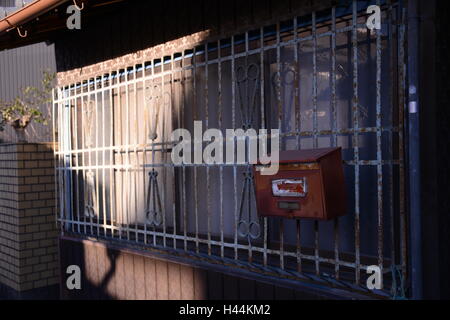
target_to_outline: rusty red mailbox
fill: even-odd
[[[259,216],[274,216],[288,218],[307,218],[319,220],[329,220],[344,215],[346,211],[346,197],[341,148],[327,148],[322,149],[287,151],[280,152],[279,169],[277,175],[261,175],[261,166],[254,166],[254,173],[257,205]]]

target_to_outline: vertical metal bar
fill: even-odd
[[[283,109],[281,93],[281,50],[280,41],[281,43],[280,36],[280,23],[277,23],[276,28],[276,63],[277,71],[276,80],[277,78],[276,85],[277,113],[278,117],[278,127],[281,132],[285,131],[282,129],[283,113]],[[280,250],[280,257],[279,255],[280,263],[280,268],[284,269],[285,265],[284,258],[284,220],[282,217],[279,222]],[[285,148],[285,146],[282,141],[281,145]]]
[[[65,152],[64,147],[65,149],[64,138],[64,132],[65,131],[61,130],[60,139],[59,137],[60,142],[61,150],[60,162],[61,172],[59,179],[60,179],[60,183],[63,187],[63,191],[60,198],[61,206],[60,219],[66,219],[65,214],[66,207],[65,190],[66,186],[65,181],[65,162],[64,164],[65,158]],[[59,115],[60,128],[65,128],[64,119],[65,103],[65,99],[67,94],[66,92],[66,88],[62,87],[62,101],[60,109],[60,117]],[[65,220],[63,230],[66,231],[67,222]]]
[[[336,11],[336,7],[332,6],[332,23],[331,46],[331,102],[332,124],[332,146],[335,147],[338,145],[337,133],[337,107],[336,72]],[[340,268],[339,241],[339,220],[337,217],[334,221],[334,245],[335,267],[335,278],[339,280],[340,274]]]
[[[78,167],[80,166],[79,157],[79,150],[75,154],[75,161],[77,169],[75,171],[75,177],[76,175],[75,184],[75,188],[77,203],[76,207],[77,213],[77,232],[80,233],[80,202],[81,204],[80,197],[79,175],[79,171]],[[75,128],[74,129],[74,147],[76,151],[80,149],[78,142],[78,109],[77,102],[79,98],[75,98],[74,103],[74,124]],[[75,95],[76,93],[76,84],[75,86]]]
[[[197,168],[195,165],[193,169],[194,171],[194,203],[195,221],[195,225],[196,253],[199,253],[199,231],[198,202],[198,197]],[[197,65],[196,60],[197,52],[194,46],[193,53],[193,122],[198,120],[197,107],[197,96],[196,89],[197,91],[196,83],[197,69],[196,71]],[[194,144],[194,150],[196,145]]]
[[[184,242],[184,250],[187,251],[187,216],[186,193],[186,167],[183,161],[182,168],[182,204],[183,220]],[[186,51],[183,49],[182,56],[182,60],[181,65],[182,69],[181,80],[181,118],[182,128],[185,124],[184,115],[184,111],[186,107],[186,87],[185,89],[186,83],[186,59],[185,55]]]
[[[67,177],[69,181],[69,187],[68,187],[70,195],[69,198],[70,203],[68,209],[68,216],[71,221],[70,222],[73,231],[75,230],[74,221],[74,201],[73,178],[73,173],[72,169],[73,165],[73,156],[71,152],[72,147],[73,127],[73,122],[72,118],[73,116],[72,112],[71,95],[71,90],[70,85],[68,89],[69,91],[69,96],[67,101],[68,111],[68,129],[69,129],[67,138],[67,142],[68,146],[66,152],[67,150],[67,156],[65,157],[69,158],[69,167],[67,171]],[[66,166],[67,164],[67,159],[66,160]]]
[[[167,175],[167,167],[163,167],[163,185],[164,185],[162,194],[163,220],[163,246],[166,247],[167,243],[167,231],[166,233],[167,228],[166,213],[167,212],[166,207],[166,197]],[[162,142],[166,141],[166,121],[167,113],[165,101],[165,85],[164,62],[164,58],[162,58],[162,70],[163,74],[161,78],[162,84],[161,88],[162,92],[161,95],[162,99],[161,101],[163,109],[162,111],[162,136],[161,140]],[[167,154],[165,144],[163,143],[161,147],[162,154],[161,155],[162,162],[165,162],[165,158]]]
[[[156,65],[155,60],[153,60],[152,77],[152,101],[157,101],[158,97],[157,98],[158,93],[155,88],[158,86],[156,85],[155,84],[155,77],[153,77],[155,74]],[[155,155],[156,149],[155,151],[156,146],[155,145],[154,140],[152,140],[151,147],[152,165],[155,165]],[[156,226],[154,223],[152,227],[153,231],[153,244],[155,247],[157,243]],[[148,195],[149,197],[153,197],[153,201],[157,201],[155,197],[156,193],[155,186],[151,187],[151,191],[149,187],[149,191],[153,192]],[[159,120],[159,117],[155,122],[154,128],[153,129],[156,134],[157,132],[157,128]],[[153,108],[158,108],[157,102],[153,102],[151,106]],[[152,183],[151,179],[148,184]],[[160,112],[156,110],[155,110],[155,112]],[[154,119],[150,119],[151,122]]]
[[[253,105],[250,96],[250,80],[246,81],[246,93],[247,101],[245,101],[247,108],[247,112],[246,117],[249,121],[248,128],[251,128],[253,124],[250,121],[252,120],[250,115],[252,112]],[[248,180],[248,206],[249,224],[252,218],[251,215],[251,200],[252,188],[253,188],[252,184]],[[248,55],[249,49],[249,37],[248,32],[245,32],[245,66],[247,69],[249,59]],[[252,257],[253,252],[252,249],[252,244],[250,240],[248,242],[248,260],[250,264],[253,258]],[[249,150],[250,147],[249,140],[247,137],[246,142],[246,146]],[[250,159],[248,157],[247,162],[249,163]],[[255,91],[257,87],[255,83]],[[242,196],[244,197],[244,193]]]
[[[313,101],[313,147],[318,149],[318,114],[317,97],[318,93],[317,64],[317,35],[316,14],[314,11],[312,14],[312,28],[313,50],[313,91],[312,95]],[[319,254],[319,223],[316,219],[314,222],[315,244],[315,267],[316,275],[320,275]]]
[[[73,157],[71,151],[67,145],[64,151],[65,153],[65,176],[69,175],[71,178],[72,181],[73,174],[72,170],[73,164]],[[67,115],[68,117],[68,124],[67,122],[69,132],[71,132],[73,128],[72,115],[72,94],[71,84],[68,87],[68,95],[66,98],[66,106],[68,109]],[[70,192],[70,196],[69,194],[71,205],[67,206],[72,210],[68,213],[67,217],[70,221],[72,232],[75,232],[74,215],[73,209],[74,207],[74,199],[73,192]],[[67,168],[67,156],[69,159],[69,168]],[[72,138],[72,134],[68,134],[68,139]]]
[[[177,250],[177,241],[176,237],[177,233],[176,204],[176,185],[175,181],[176,177],[175,167],[172,165],[172,194],[173,198],[172,202],[173,224],[173,248]],[[175,54],[171,54],[171,63],[170,86],[170,111],[172,116],[171,119],[171,129],[174,123],[173,118],[175,115],[175,105],[174,101],[175,93],[175,82],[176,78],[174,69],[175,67]],[[179,116],[178,118],[178,125],[179,123]]]
[[[261,128],[264,129],[266,128],[265,109],[265,79],[264,56],[265,52],[264,47],[264,27],[261,27],[260,30],[260,68],[261,86],[260,84],[261,90],[261,107],[260,105],[261,111]],[[263,240],[263,246],[264,250],[263,255],[263,266],[267,266],[267,262],[268,257],[267,253],[268,247],[268,221],[267,217],[263,217],[263,229],[264,227],[263,235],[264,239]]]
[[[72,86],[68,85],[67,90],[67,95],[65,98],[65,107],[66,109],[64,113],[64,124],[67,130],[64,131],[65,134],[64,139],[64,165],[65,171],[64,178],[66,185],[67,190],[65,194],[66,204],[65,208],[66,210],[66,219],[68,220],[66,229],[73,228],[73,201],[72,178],[72,173],[71,169],[72,165],[71,142],[72,132],[71,93],[71,87]]]
[[[130,118],[129,113],[130,109],[129,104],[129,74],[127,69],[125,69],[125,87],[126,105],[125,103],[126,111],[125,144],[126,144],[125,151],[126,158],[125,171],[125,178],[126,186],[124,192],[125,199],[125,203],[127,238],[128,242],[130,239],[130,221],[129,217],[130,211],[129,213],[130,196],[129,192],[130,182],[130,175],[129,171],[130,159],[129,155],[130,135]]]
[[[62,217],[66,220],[65,223],[64,230],[68,230],[70,226],[70,221],[69,212],[70,207],[67,194],[70,192],[69,185],[67,177],[67,164],[66,160],[67,152],[69,147],[67,143],[67,138],[68,134],[67,131],[71,129],[68,126],[67,104],[68,94],[69,87],[65,87],[63,92],[64,100],[61,116],[61,128],[64,128],[66,130],[63,130],[61,136],[62,152],[63,152],[61,160],[62,161],[61,165],[64,170],[61,177],[62,183],[64,186],[64,191],[62,195],[62,201],[64,210],[62,213]]]
[[[84,85],[82,80],[81,85],[81,112],[82,126],[84,127],[87,125],[83,122],[85,122],[85,118],[84,101],[85,100],[84,93]],[[88,233],[87,232],[87,218],[85,214],[85,195],[82,202],[83,206],[82,215],[83,213],[83,222],[84,234]],[[83,169],[81,170],[83,185],[83,195],[87,194],[86,193],[86,177],[85,170]],[[83,128],[82,127],[81,134],[81,144],[83,149],[85,149],[85,133]],[[83,167],[86,166],[86,154],[84,151],[81,155],[82,159],[82,163]]]
[[[295,122],[295,129],[296,133],[301,132],[301,119],[299,83],[300,75],[299,47],[300,43],[298,33],[298,19],[296,16],[294,19],[294,62],[295,66],[294,87],[295,92],[294,93]],[[297,270],[300,274],[302,271],[302,263],[301,254],[302,249],[301,240],[301,223],[300,219],[296,219],[296,248]],[[301,145],[300,140],[300,136],[301,135],[297,134],[296,139],[296,149],[300,151]]]
[[[155,89],[155,72],[156,66],[155,59],[152,59],[151,72],[150,78],[151,82],[151,89],[150,91],[152,102],[156,100]],[[153,142],[149,145],[151,145],[151,149],[152,165],[154,165],[155,159],[155,147],[153,143]],[[153,233],[152,238],[154,247],[155,245],[156,247],[156,232],[155,225],[152,226]],[[149,108],[155,108],[155,104],[154,103],[150,105],[149,104]],[[155,128],[154,129],[157,134],[156,128],[157,128],[155,124]],[[148,197],[152,197],[152,194],[149,194]],[[149,134],[151,129],[149,124]],[[146,142],[149,138],[150,137],[146,137]],[[150,124],[151,120],[153,119],[148,119]],[[149,181],[149,185],[151,183],[150,179]],[[152,56],[154,57],[154,53]],[[149,114],[150,116],[150,112],[149,110]]]
[[[232,78],[231,76],[232,86],[232,126],[235,130],[236,126],[236,84],[235,55],[235,38],[233,35],[231,38],[231,72]],[[233,183],[234,205],[235,203],[234,212],[234,259],[237,260],[238,258],[238,234],[237,230],[238,224],[238,211],[237,206],[238,208],[237,189],[237,169],[236,162],[234,161],[233,170]],[[236,138],[233,138],[233,144],[235,145]]]
[[[90,232],[93,236],[94,232],[94,224],[92,214],[89,214]],[[91,86],[90,79],[87,80],[88,98],[88,103],[90,106],[91,92]],[[89,167],[91,167],[93,162],[92,159],[92,151],[89,151],[88,155],[89,161],[88,159],[89,165]],[[92,141],[92,132],[90,132],[88,136],[91,141]],[[92,192],[91,188],[93,188],[92,186],[87,188],[87,192]],[[92,148],[92,146],[89,147]],[[87,181],[89,180],[84,180]]]
[[[111,227],[115,227],[114,221],[117,221],[117,215],[115,211],[116,208],[115,203],[115,170],[114,172],[115,156],[113,146],[115,146],[114,139],[114,133],[115,129],[114,122],[114,98],[112,84],[113,86],[113,80],[112,69],[109,73],[110,77],[109,84],[109,96],[110,118],[110,169],[110,219]],[[111,233],[113,239],[115,231],[114,228],[111,228]]]
[[[97,227],[97,236],[101,235],[100,234],[100,207],[99,202],[100,204],[99,189],[99,151],[95,150],[95,168],[96,166],[95,173],[95,199]],[[97,85],[98,85],[97,78],[94,78],[93,81],[94,81],[95,109],[95,123],[96,121],[95,130],[95,147],[93,148],[98,148],[99,144],[99,118],[98,113],[99,113]]]
[[[394,31],[398,38],[398,27],[393,22],[392,1],[388,0],[388,14],[390,31],[388,37],[389,52],[390,57],[389,68],[389,85],[390,83],[389,97],[388,101],[392,109],[389,120],[391,121],[393,126],[395,126],[394,121],[395,116],[394,114],[395,110],[394,103],[395,90],[398,89],[395,83],[395,78],[394,74],[395,66],[397,66],[397,62],[395,59],[395,48],[393,38]],[[396,233],[395,226],[394,203],[394,182],[393,161],[389,161],[389,201],[390,199],[389,207],[390,227],[391,263],[390,267],[393,268],[396,264]],[[390,160],[394,160],[394,153],[393,149],[394,143],[394,131],[390,129],[389,136],[389,145],[388,149]],[[402,122],[400,118],[398,122]]]
[[[143,148],[143,164],[147,164],[147,150],[148,142],[147,144],[148,134],[148,127],[147,127],[149,119],[148,114],[149,116],[149,111],[146,98],[147,91],[146,76],[146,62],[143,58],[142,65],[143,69],[142,86],[142,107],[144,114],[144,118],[143,116],[144,124],[143,122],[144,127]],[[144,216],[144,244],[148,244],[148,237],[147,218],[148,217]],[[147,176],[145,167],[142,171],[143,177],[143,186],[144,190],[148,190],[146,187],[146,180]],[[145,191],[144,192],[144,199],[145,197]]]
[[[104,235],[106,238],[107,232],[106,228],[107,224],[107,219],[106,212],[107,214],[106,205],[106,173],[105,175],[106,167],[106,157],[105,152],[106,142],[105,138],[106,134],[105,119],[105,82],[107,78],[106,78],[104,74],[101,78],[101,84],[102,114],[102,149],[102,181],[103,181],[102,185],[103,207],[103,225]]]
[[[120,68],[116,71],[117,73],[117,80],[116,84],[117,96],[117,103],[119,111],[117,119],[119,136],[118,137],[117,142],[119,146],[117,150],[117,156],[119,163],[118,169],[117,170],[118,180],[120,180],[120,184],[119,193],[116,193],[116,197],[118,200],[117,205],[117,209],[118,217],[120,214],[120,219],[117,219],[120,221],[119,238],[121,241],[123,236],[122,232],[124,224],[124,212],[123,208],[124,196],[124,188],[123,183],[124,177],[123,166],[124,164],[123,147],[124,142],[123,137],[123,108],[121,86],[121,79]]]
[[[222,131],[223,120],[223,116],[222,93],[222,72],[221,49],[221,41],[219,40],[217,41],[218,49],[218,126]],[[221,245],[220,252],[221,258],[224,258],[224,223],[223,190],[223,183],[224,185],[223,176],[223,166],[219,166],[219,170],[220,188],[219,192],[220,202],[220,239]]]
[[[208,250],[208,255],[211,255],[212,251],[211,244],[211,215],[210,186],[210,169],[208,165],[206,168],[206,178],[207,198],[206,202],[207,210],[207,228]],[[209,92],[208,81],[209,77],[208,72],[209,72],[208,53],[208,45],[206,42],[204,46],[205,54],[204,52],[205,58],[205,85],[204,89],[205,101],[205,126],[206,126],[205,130],[209,129],[209,98],[208,96]]]
[[[382,64],[381,57],[382,53],[381,42],[381,30],[375,30],[376,34],[376,126],[377,134],[376,132],[377,148],[377,189],[378,227],[378,265],[383,275],[383,247],[384,241],[383,218],[383,176],[382,159],[383,161],[382,152],[382,124],[381,95],[381,72]],[[380,6],[380,0],[377,0],[377,5]],[[371,40],[369,43],[369,48],[371,45]]]
[[[134,86],[133,90],[134,96],[134,116],[135,114],[134,121],[134,151],[135,163],[133,173],[134,183],[132,183],[132,188],[134,196],[134,213],[135,219],[134,223],[135,229],[135,241],[138,242],[139,240],[139,236],[138,231],[139,227],[138,208],[138,173],[141,167],[140,165],[138,149],[139,141],[138,111],[140,109],[138,105],[139,103],[138,99],[137,82],[137,75],[138,71],[135,63],[133,67],[134,75]]]
[[[353,100],[352,104],[353,118],[353,130],[354,128],[353,140],[355,168],[355,283],[359,285],[360,279],[360,218],[359,195],[359,170],[360,172],[359,163],[359,138],[358,134],[359,126],[359,106],[358,91],[359,87],[358,78],[358,44],[357,21],[357,1],[353,0],[352,27],[352,34],[353,78]]]

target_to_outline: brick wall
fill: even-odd
[[[58,234],[55,221],[54,178],[54,168],[52,144],[5,144],[0,146],[0,284],[20,293],[21,292],[39,289],[58,284],[59,280],[57,236]]]

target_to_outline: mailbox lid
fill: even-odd
[[[318,149],[302,150],[284,151],[281,151],[279,155],[279,164],[300,163],[306,163],[319,162],[321,159],[331,155],[332,154],[337,152],[341,153],[341,148],[322,148]]]

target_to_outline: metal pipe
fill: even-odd
[[[355,170],[355,220],[354,224],[355,226],[355,283],[360,284],[360,266],[361,262],[360,243],[360,217],[361,213],[360,209],[360,170],[359,163],[360,159],[359,138],[358,132],[356,130],[352,138],[353,144],[355,166],[354,170]],[[358,94],[359,90],[358,71],[358,44],[357,21],[358,14],[357,13],[357,2],[353,0],[352,27],[352,33],[351,37],[352,47],[352,56],[353,72],[352,76],[353,86],[352,113],[352,117],[353,127],[355,130],[359,129],[359,98]]]
[[[37,0],[19,9],[11,14],[0,21],[0,34],[11,30],[18,27],[31,20],[47,12],[63,3],[68,0]]]
[[[409,0],[408,3],[408,99],[408,160],[409,182],[409,199],[410,221],[410,248],[411,270],[412,299],[421,299],[423,294],[422,263],[422,229],[421,216],[420,155],[420,107],[419,84],[419,36],[420,32],[419,17],[419,5],[418,0]]]

